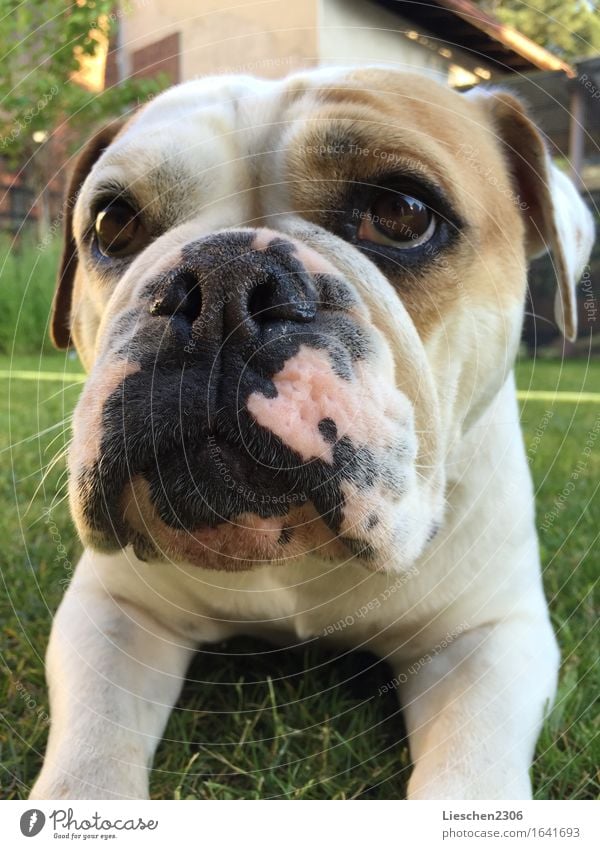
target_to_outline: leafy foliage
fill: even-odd
[[[99,58],[118,21],[115,0],[79,0],[73,4],[61,0],[0,0],[0,111],[2,126],[0,137],[0,154],[10,168],[23,172],[27,182],[42,198],[70,144],[91,132],[94,127],[158,92],[166,81],[160,78],[125,81],[101,92],[92,91],[81,84],[81,73],[90,59]]]
[[[481,8],[498,18],[502,23],[512,26],[537,43],[566,60],[572,60],[592,55],[600,52],[600,16],[597,0],[526,0],[475,0]]]
[[[30,150],[32,133],[56,129],[66,122],[76,130],[118,113],[140,98],[146,98],[159,89],[160,80],[130,80],[100,93],[89,91],[73,79],[87,57],[97,57],[115,27],[118,18],[113,12],[115,0],[86,0],[80,3],[67,4],[62,0],[0,0],[0,47],[4,56],[0,68],[0,95],[5,127],[4,140],[14,128],[23,128],[2,151],[3,155],[18,160]]]

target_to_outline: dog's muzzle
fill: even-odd
[[[140,559],[172,558],[202,565],[236,568],[311,552],[333,557],[354,556],[373,563],[406,528],[398,526],[394,508],[411,487],[417,446],[409,401],[381,377],[374,335],[354,290],[327,260],[300,243],[266,230],[215,233],[187,244],[169,269],[139,284],[134,305],[115,316],[76,413],[74,446],[71,455],[71,500],[84,542],[106,550],[132,545]]]

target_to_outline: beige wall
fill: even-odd
[[[421,28],[416,33],[414,24],[398,15],[368,0],[319,0],[319,54],[321,64],[351,64],[363,62],[379,62],[390,63],[401,70],[418,70],[441,80],[458,84],[473,83],[479,81],[466,71],[462,75],[460,70],[472,68],[475,63],[466,53],[454,47],[450,47]],[[450,56],[439,53],[442,49],[447,53],[450,48]]]
[[[283,76],[294,69],[315,65],[317,61],[317,0],[271,0],[265,3],[252,0],[230,0],[226,3],[207,0],[129,0],[128,11],[121,18],[121,45],[127,55],[174,32],[180,32],[181,62],[181,78],[185,80],[199,75],[217,73],[248,73],[265,77]],[[123,71],[127,73],[131,70],[124,66]]]
[[[366,62],[378,62],[391,63],[403,70],[418,69],[446,79],[448,63],[440,56],[402,35],[401,31],[409,31],[414,28],[399,16],[384,8],[364,0],[319,0],[319,51],[321,64],[350,64]]]

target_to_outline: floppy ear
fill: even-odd
[[[573,342],[577,334],[577,312],[576,287],[590,255],[594,239],[594,225],[592,216],[569,178],[553,165],[541,134],[529,117],[522,103],[511,94],[501,91],[474,89],[472,93],[473,99],[481,98],[489,112],[497,138],[501,141],[523,211],[526,225],[526,247],[528,258],[533,258],[551,250],[558,284],[555,299],[555,319],[564,336]]]
[[[63,208],[64,233],[63,240],[63,248],[56,289],[53,301],[50,328],[50,334],[53,344],[60,349],[67,349],[71,343],[70,332],[73,283],[77,267],[77,248],[73,232],[73,210],[81,187],[93,165],[110,144],[124,124],[124,121],[115,121],[105,127],[90,139],[78,155],[69,182]]]

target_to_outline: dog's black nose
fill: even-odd
[[[161,280],[150,303],[150,314],[157,316],[184,319],[194,334],[213,336],[216,330],[224,341],[258,340],[268,331],[283,330],[285,325],[304,325],[313,321],[317,311],[317,294],[310,275],[295,254],[293,242],[276,238],[263,245],[252,232],[233,231],[213,235],[187,245],[183,250],[180,264]]]

